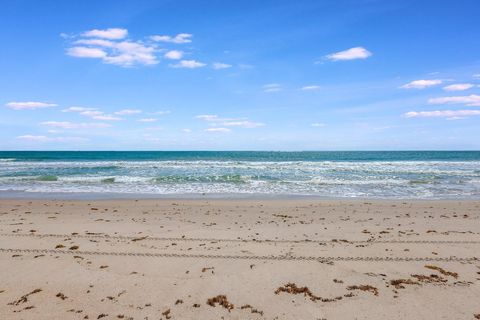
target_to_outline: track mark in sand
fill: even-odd
[[[389,257],[361,257],[345,256],[341,257],[329,256],[323,256],[319,257],[311,256],[302,256],[282,255],[278,256],[270,255],[265,256],[257,255],[220,255],[198,254],[159,253],[124,252],[81,251],[77,251],[46,249],[26,249],[0,248],[0,253],[32,253],[36,254],[40,253],[45,254],[93,255],[108,256],[126,256],[145,257],[168,258],[191,258],[214,259],[249,260],[268,260],[301,261],[313,261],[326,263],[334,261],[357,261],[380,262],[399,262],[420,261],[457,262],[468,262],[479,261],[478,257]]]
[[[360,244],[364,244],[368,243],[373,244],[392,244],[396,243],[409,244],[480,244],[480,240],[356,240],[352,241],[332,239],[333,240],[310,240],[306,239],[302,240],[281,240],[259,239],[232,239],[210,238],[196,238],[174,237],[159,237],[147,236],[143,237],[125,236],[113,236],[94,234],[81,235],[77,234],[39,234],[1,233],[0,236],[17,237],[55,238],[75,238],[98,239],[127,240],[135,242],[140,240],[147,241],[182,241],[186,242],[201,241],[224,242],[253,243],[306,243],[319,244],[331,243]]]

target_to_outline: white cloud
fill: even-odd
[[[410,82],[406,84],[401,86],[400,88],[407,89],[423,89],[429,87],[435,86],[440,84],[444,81],[437,79],[433,79],[431,80],[415,80]]]
[[[57,106],[58,105],[53,103],[35,102],[8,102],[5,106],[14,110],[32,110],[37,109]]]
[[[85,138],[75,137],[49,137],[41,135],[20,135],[22,136],[17,136],[16,139],[33,142],[42,142],[40,143],[49,142],[84,142],[89,140]]]
[[[158,120],[155,118],[142,118],[144,119],[140,119],[137,121],[142,122],[155,122]]]
[[[49,138],[45,136],[39,135],[21,135],[23,136],[18,136],[16,137],[17,139],[33,141],[42,142],[48,141]]]
[[[463,104],[467,106],[480,106],[480,96],[478,95],[470,95],[468,96],[453,96],[447,97],[433,98],[427,101],[431,104]]]
[[[207,65],[206,64],[195,60],[182,60],[178,63],[173,65],[171,65],[171,67],[176,68],[190,68],[190,69],[203,67]]]
[[[169,114],[172,112],[168,110],[159,110],[161,111],[152,112],[149,114],[156,115],[164,115]]]
[[[98,110],[97,108],[79,107],[70,107],[70,108],[62,110],[64,112],[78,112],[80,115],[84,116],[89,117],[95,120],[112,121],[117,121],[122,120],[122,118],[111,115],[106,114],[102,111]],[[141,110],[131,109],[125,109],[117,112],[121,112],[119,113],[114,113],[118,115],[121,114],[127,114],[138,113],[142,111]]]
[[[469,83],[462,83],[460,84],[454,84],[443,87],[444,90],[447,91],[462,91],[467,90],[473,87],[474,87],[474,85]]]
[[[309,86],[305,86],[301,87],[301,90],[304,91],[312,91],[319,90],[321,87],[317,85],[307,85]]]
[[[63,121],[48,121],[40,123],[43,125],[52,127],[56,128],[67,129],[80,129],[99,128],[104,128],[111,127],[111,125],[110,124],[102,123],[75,123]]]
[[[181,59],[183,56],[183,52],[178,50],[171,50],[167,52],[164,55],[165,58],[175,60]]]
[[[471,76],[475,79],[480,79],[480,74],[474,74]]]
[[[282,90],[282,88],[280,84],[273,83],[271,84],[267,84],[263,86],[263,91],[266,92],[277,92]]]
[[[226,69],[232,67],[232,65],[224,63],[216,62],[212,64],[213,69],[217,70]]]
[[[84,58],[104,58],[108,55],[107,54],[104,50],[98,48],[80,47],[76,46],[78,47],[72,47],[67,49],[67,54],[73,57]]]
[[[205,121],[214,122],[219,122],[232,121],[236,121],[245,120],[245,118],[221,118],[217,115],[198,115],[194,118],[200,119]]]
[[[460,120],[467,119],[467,117],[453,116],[455,117],[450,117],[445,119],[451,121],[456,120]]]
[[[330,54],[324,57],[327,59],[333,61],[353,60],[356,59],[365,59],[371,56],[372,54],[371,52],[366,49],[362,47],[356,47],[346,50]]]
[[[94,116],[91,118],[97,120],[110,121],[117,121],[122,120],[122,118],[109,115],[96,115],[98,116]]]
[[[215,128],[208,128],[203,130],[206,132],[223,133],[227,133],[231,132],[231,130],[227,128],[217,127]]]
[[[129,115],[142,113],[142,110],[136,109],[125,109],[115,112],[114,113],[114,114],[119,115]]]
[[[90,111],[97,110],[94,108],[81,107],[73,106],[75,107],[70,107],[66,109],[62,110],[62,112],[79,112]]]
[[[266,125],[264,123],[251,121],[245,118],[222,118],[216,115],[199,115],[195,117],[208,122],[212,125],[217,126],[227,127],[229,126],[247,128],[256,128],[261,127]]]
[[[107,56],[103,58],[104,63],[119,65],[125,67],[131,66],[137,64],[149,65],[153,65],[159,63],[154,53],[155,52],[155,48],[151,46],[147,46],[139,42],[124,41],[118,43],[114,46],[114,50]]]
[[[110,28],[101,30],[97,29],[94,29],[83,33],[82,36],[87,37],[92,37],[110,39],[121,39],[125,38],[128,34],[128,30],[120,28]]]
[[[180,33],[173,37],[172,36],[164,35],[155,35],[150,37],[153,41],[162,42],[176,43],[179,44],[188,43],[192,42],[191,38],[194,36],[192,34],[184,33]]]
[[[441,111],[413,111],[405,113],[404,116],[408,118],[419,117],[441,117],[453,119],[454,118],[470,116],[476,116],[480,115],[480,110],[443,110]]]
[[[89,45],[93,46],[106,47],[113,47],[115,46],[115,42],[109,40],[99,39],[81,39],[76,41],[75,40],[74,44]]]
[[[314,127],[324,127],[327,126],[323,123],[312,123],[311,126]]]
[[[91,117],[99,116],[105,114],[101,111],[99,111],[94,109],[92,110],[88,110],[80,112],[79,114],[84,116]]]
[[[123,67],[127,67],[135,65],[153,65],[159,63],[155,54],[156,49],[153,45],[149,45],[140,41],[120,40],[127,36],[128,32],[126,29],[117,29],[116,28],[103,30],[92,30],[82,34],[83,37],[96,37],[104,39],[80,39],[73,42],[76,46],[71,47],[67,49],[67,54],[74,57],[81,58],[94,58],[101,59],[104,63],[118,65]]]
[[[236,126],[246,128],[255,128],[265,126],[265,124],[263,123],[245,120],[243,121],[229,121],[221,122],[220,125],[225,126]]]
[[[181,130],[183,131],[182,132],[186,133],[190,133],[193,131],[190,129],[186,128]]]

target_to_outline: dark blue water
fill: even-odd
[[[175,160],[186,160],[193,161],[197,160],[220,161],[336,161],[480,161],[480,151],[325,151],[317,152],[313,151],[297,152],[244,151],[0,151],[0,159],[14,159],[18,161],[152,161]]]

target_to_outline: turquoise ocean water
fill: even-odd
[[[42,195],[98,195],[171,197],[180,196],[200,197],[205,196],[231,197],[236,196],[308,196],[332,198],[347,197],[398,199],[480,199],[480,152],[474,151],[325,152],[202,152],[198,151],[182,152],[63,152],[59,151],[43,152],[0,152],[0,196],[21,195],[27,196]]]

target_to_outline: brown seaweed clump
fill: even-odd
[[[403,285],[419,285],[420,283],[411,279],[393,279],[395,280],[391,280],[390,283],[392,285],[397,289],[405,289],[405,286]]]
[[[284,292],[292,294],[302,294],[306,297],[309,297],[311,301],[316,301],[320,300],[322,302],[332,302],[343,299],[343,298],[344,297],[340,296],[333,298],[323,298],[312,293],[310,289],[307,287],[299,287],[294,283],[288,283],[282,287],[279,287],[275,292],[275,294],[279,294],[280,292]],[[347,294],[343,296],[347,297]]]
[[[234,305],[228,301],[227,297],[224,295],[218,295],[215,297],[210,298],[207,300],[207,304],[213,307],[215,307],[217,303],[218,304],[221,306],[222,306],[228,310],[230,312],[234,307]]]
[[[170,319],[171,317],[170,312],[171,314],[171,310],[169,309],[165,310],[163,313],[162,311],[162,315],[164,315],[166,319]]]
[[[442,275],[451,276],[455,278],[458,278],[458,273],[454,272],[448,271],[440,267],[432,265],[425,265],[425,268],[437,271],[441,273]]]
[[[28,301],[28,297],[31,295],[38,293],[42,291],[42,289],[36,289],[24,295],[17,300],[14,301],[10,303],[7,304],[11,305],[15,305],[16,306],[20,304],[26,303]]]
[[[241,305],[241,309],[250,309],[252,314],[256,313],[261,315],[262,316],[264,315],[263,311],[257,310],[258,309],[252,307],[251,305],[247,304],[242,306]]]
[[[57,297],[63,300],[67,299],[67,295],[66,297],[63,293],[58,292],[60,293],[57,293],[56,297]]]
[[[321,297],[319,297],[313,294],[309,288],[307,287],[299,287],[294,283],[288,283],[282,287],[277,288],[277,289],[274,294],[280,294],[278,293],[284,292],[292,294],[303,294],[304,296],[308,296],[312,301],[314,301]]]
[[[412,277],[416,278],[419,282],[428,283],[443,283],[447,282],[447,279],[446,279],[434,274],[428,275],[421,275],[413,274]]]
[[[379,291],[377,290],[379,289],[370,285],[353,285],[347,287],[347,290],[356,290],[367,291],[372,293],[376,296],[378,296]]]

